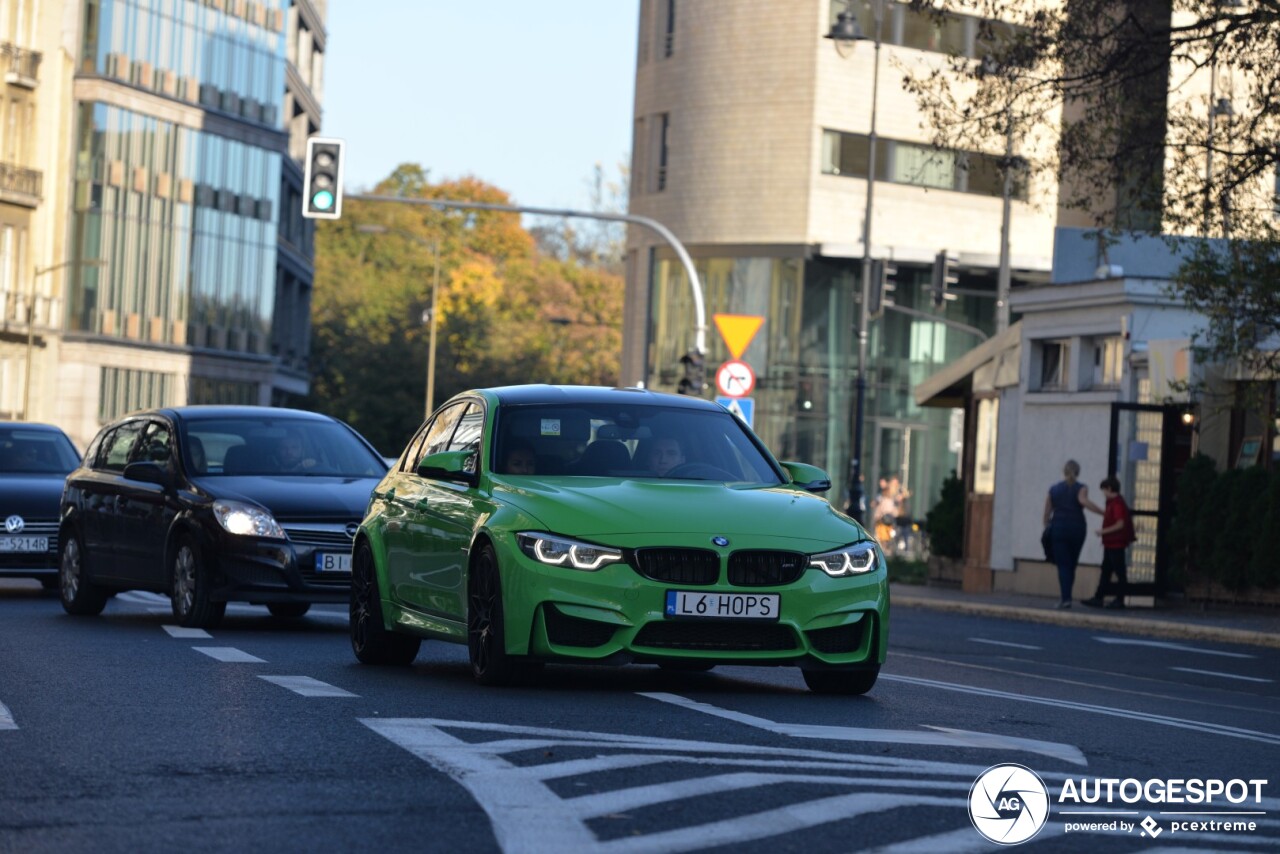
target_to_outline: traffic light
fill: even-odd
[[[684,375],[679,381],[677,389],[679,394],[699,395],[703,394],[706,384],[706,370],[703,354],[696,350],[690,350],[680,358],[684,371]]]
[[[344,140],[311,137],[307,140],[302,209],[305,218],[336,219],[341,215]]]
[[[957,299],[957,295],[949,292],[950,288],[958,283],[958,276],[955,271],[957,259],[947,254],[946,249],[936,254],[932,270],[931,292],[934,308],[941,308],[945,302]]]
[[[876,318],[883,314],[885,307],[894,305],[893,293],[896,289],[896,277],[898,270],[896,264],[888,260],[873,259],[871,263],[871,275],[868,304],[868,318]]]

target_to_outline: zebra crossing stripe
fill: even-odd
[[[205,630],[197,628],[189,628],[166,624],[161,627],[173,638],[190,639],[211,639],[212,636]]]
[[[267,663],[262,659],[232,647],[191,647],[196,651],[222,662],[229,663]]]
[[[259,678],[285,688],[302,696],[313,697],[357,697],[358,695],[308,676],[275,676],[261,675]]]

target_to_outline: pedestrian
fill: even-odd
[[[1053,556],[1057,567],[1060,590],[1060,600],[1056,608],[1067,609],[1071,608],[1072,591],[1079,557],[1086,535],[1086,527],[1083,510],[1087,509],[1100,515],[1104,512],[1088,498],[1087,487],[1078,481],[1081,466],[1074,460],[1068,460],[1063,467],[1064,479],[1049,488],[1044,507],[1044,525],[1048,528]]]
[[[1104,553],[1098,587],[1093,597],[1081,600],[1081,604],[1091,607],[1103,607],[1104,597],[1107,592],[1115,593],[1115,598],[1104,607],[1109,609],[1123,609],[1126,586],[1126,549],[1136,538],[1130,510],[1121,494],[1119,481],[1114,477],[1108,477],[1101,482],[1100,488],[1106,500],[1102,524],[1096,533],[1101,537]],[[1109,581],[1113,574],[1116,581],[1113,586]]]
[[[898,502],[891,489],[889,481],[882,477],[879,481],[880,492],[873,505],[873,512],[872,516],[876,538],[880,544],[883,552],[886,556],[891,556],[894,550],[896,525],[899,508]]]

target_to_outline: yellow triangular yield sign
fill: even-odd
[[[761,316],[714,314],[713,318],[733,358],[740,359],[742,355],[764,322],[765,318]]]

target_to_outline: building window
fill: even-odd
[[[999,402],[998,398],[985,398],[977,401],[977,422],[976,426],[973,491],[977,494],[989,495],[994,493],[998,426]]]
[[[1118,387],[1121,383],[1123,368],[1123,339],[1118,336],[1096,340],[1095,344],[1093,380],[1093,387]]]
[[[172,395],[175,384],[175,375],[164,373],[103,366],[101,370],[99,409],[98,415],[100,423],[107,423],[125,414],[137,410],[174,404]]]
[[[1001,21],[951,13],[940,13],[929,8],[913,9],[906,3],[886,3],[883,14],[882,42],[918,50],[942,53],[954,56],[979,57],[998,53],[1006,43],[1028,31],[1024,28]],[[864,33],[871,37],[875,34],[874,12],[871,3],[855,2],[848,5],[845,0],[830,0],[830,21],[834,23],[841,12],[852,11]]]
[[[1067,375],[1069,356],[1069,343],[1065,341],[1045,341],[1038,345],[1040,359],[1039,382],[1039,391],[1062,391],[1067,389]]]
[[[1003,196],[1004,182],[1000,156],[974,152],[961,152],[927,145],[877,137],[875,179],[894,183],[996,197]],[[824,174],[840,175],[866,179],[868,172],[871,140],[866,135],[824,130],[822,168]],[[1027,201],[1028,185],[1023,172],[1014,175],[1011,197],[1021,201]]]
[[[674,50],[675,25],[676,19],[676,0],[666,0],[666,13],[665,26],[663,38],[663,55],[665,59],[673,56]]]
[[[653,184],[653,192],[663,192],[667,185],[669,123],[669,113],[664,113],[657,116],[654,124],[655,140],[655,165]]]

